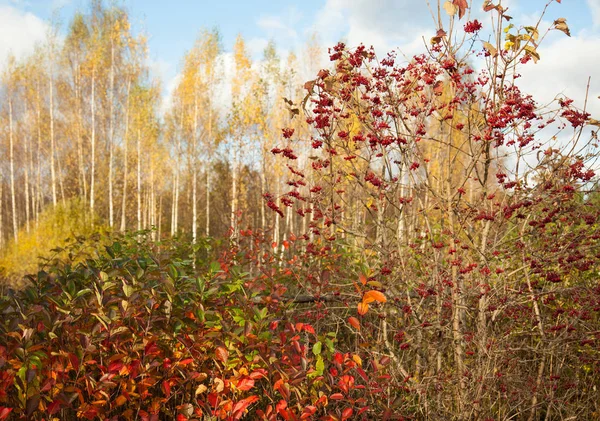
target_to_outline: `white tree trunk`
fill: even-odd
[[[92,221],[94,216],[95,196],[95,149],[96,145],[95,132],[95,70],[93,67],[92,72],[91,97],[91,171],[90,194],[90,206]]]
[[[13,237],[16,244],[18,241],[18,223],[16,209],[15,181],[14,166],[14,139],[13,118],[13,114],[12,99],[9,99],[8,103],[9,105],[9,151],[10,171],[11,193],[12,218],[13,228]]]

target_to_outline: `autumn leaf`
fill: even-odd
[[[224,347],[217,347],[215,351],[215,356],[216,354],[217,359],[224,363],[226,363],[228,359],[229,353]]]
[[[498,53],[497,54],[497,50],[491,43],[487,42],[483,42],[483,46],[486,51],[493,57],[496,57]]]
[[[366,275],[365,275],[361,273],[359,276],[359,281],[360,281],[362,285],[366,285],[367,281],[367,279]]]
[[[387,300],[385,296],[382,292],[375,290],[371,290],[364,294],[362,301],[363,303],[368,304],[374,301],[376,301],[382,303],[386,302]]]
[[[201,384],[196,388],[195,393],[196,396],[203,393],[207,391],[207,386],[203,384]]]
[[[446,1],[443,6],[443,7],[449,16],[454,16],[458,10],[456,6],[451,2],[450,1]]]
[[[533,58],[535,64],[536,63],[537,63],[540,58],[540,57],[536,50],[533,46],[527,45],[524,48],[527,53]]]
[[[353,416],[353,409],[350,407],[347,408],[345,408],[342,412],[342,420],[346,420]]]
[[[242,391],[247,391],[253,388],[255,383],[255,381],[249,377],[245,377],[240,380],[237,385],[237,389],[238,389]]]
[[[487,12],[491,10],[496,9],[497,6],[493,4],[491,0],[486,0],[483,5],[483,9],[486,13]]]
[[[351,316],[351,317],[348,318],[348,323],[357,330],[361,330],[361,326],[359,320],[356,318]]]
[[[366,314],[369,308],[369,306],[368,304],[363,302],[359,302],[357,307],[359,315],[363,315]]]
[[[556,29],[564,33],[568,36],[570,37],[571,36],[570,31],[567,24],[566,23],[566,18],[560,18],[556,20],[555,20],[553,24],[555,29]]]
[[[465,14],[468,7],[468,3],[467,0],[453,0],[454,5],[458,10],[459,15],[459,19],[463,19],[462,18]]]

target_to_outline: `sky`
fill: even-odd
[[[153,71],[161,80],[166,95],[175,83],[183,55],[191,48],[200,29],[218,27],[222,36],[224,51],[230,51],[238,32],[243,35],[254,58],[259,60],[268,41],[273,39],[282,56],[291,51],[301,51],[310,36],[316,32],[323,47],[331,46],[341,39],[351,46],[360,44],[373,45],[380,54],[396,48],[408,56],[424,51],[423,40],[429,40],[435,30],[426,0],[172,0],[168,1],[148,0],[114,0],[117,5],[123,6],[129,11],[134,30],[143,31],[149,38],[149,63]],[[562,0],[561,4],[554,0],[549,6],[542,27],[550,27],[554,18],[565,17],[573,35],[568,37],[557,31],[551,31],[539,49],[541,60],[537,64],[524,67],[523,80],[540,101],[550,101],[558,91],[570,96],[583,105],[588,77],[592,77],[588,107],[600,120],[600,0]],[[20,57],[32,51],[34,44],[44,39],[50,21],[58,22],[63,33],[74,13],[79,10],[85,12],[89,6],[89,0],[0,0],[0,69],[9,51]],[[502,4],[507,7],[517,26],[535,24],[547,2],[543,0],[503,0]],[[479,18],[484,25],[489,24],[489,14],[484,14],[481,8],[482,0],[474,0],[470,19]]]

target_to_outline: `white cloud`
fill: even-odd
[[[362,43],[368,46],[373,46],[378,53],[382,55],[393,49],[398,48],[407,55],[411,55],[421,50],[423,44],[421,40],[424,35],[427,40],[432,35],[434,26],[430,12],[425,2],[417,2],[406,0],[327,0],[326,4],[319,12],[313,29],[323,36],[326,45],[330,46],[342,39],[352,48]]]
[[[587,0],[587,3],[591,11],[593,23],[595,28],[596,28],[600,27],[600,0]]]
[[[272,35],[279,34],[277,35],[282,35],[291,39],[296,39],[298,36],[297,32],[281,18],[276,16],[263,16],[257,21],[257,25],[268,33]]]
[[[569,37],[560,34],[550,43],[544,44],[538,49],[541,59],[537,64],[531,62],[521,68],[522,77],[519,83],[527,93],[531,93],[536,100],[541,103],[547,103],[553,100],[557,94],[562,94],[574,100],[576,106],[583,107],[586,94],[588,79],[591,75],[590,89],[587,109],[595,116],[600,116],[600,101],[597,97],[600,93],[600,79],[596,78],[597,73],[596,69],[600,68],[600,55],[596,54],[600,46],[600,35],[584,35]]]
[[[246,42],[246,46],[250,55],[254,59],[262,59],[263,53],[269,42],[266,38],[255,37],[250,39]]]
[[[6,5],[0,5],[0,69],[3,68],[9,54],[14,54],[16,58],[21,58],[33,52],[35,44],[45,40],[50,26],[32,13],[21,11],[14,7]]]

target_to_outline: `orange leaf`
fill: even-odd
[[[224,347],[218,347],[215,351],[215,352],[217,359],[224,363],[226,363],[228,359],[229,353]]]
[[[362,285],[366,285],[367,281],[367,279],[366,275],[365,275],[361,273],[359,276],[359,279],[362,284]]]
[[[363,302],[359,302],[357,307],[358,311],[359,314],[362,315],[366,314],[369,308],[369,307],[368,303]]]
[[[349,317],[348,319],[348,323],[357,330],[360,330],[361,328],[360,323],[358,319],[354,317]]]
[[[387,300],[384,294],[379,291],[373,290],[371,290],[364,294],[363,299],[363,303],[367,304],[372,302],[375,301],[383,303],[387,301]]]

